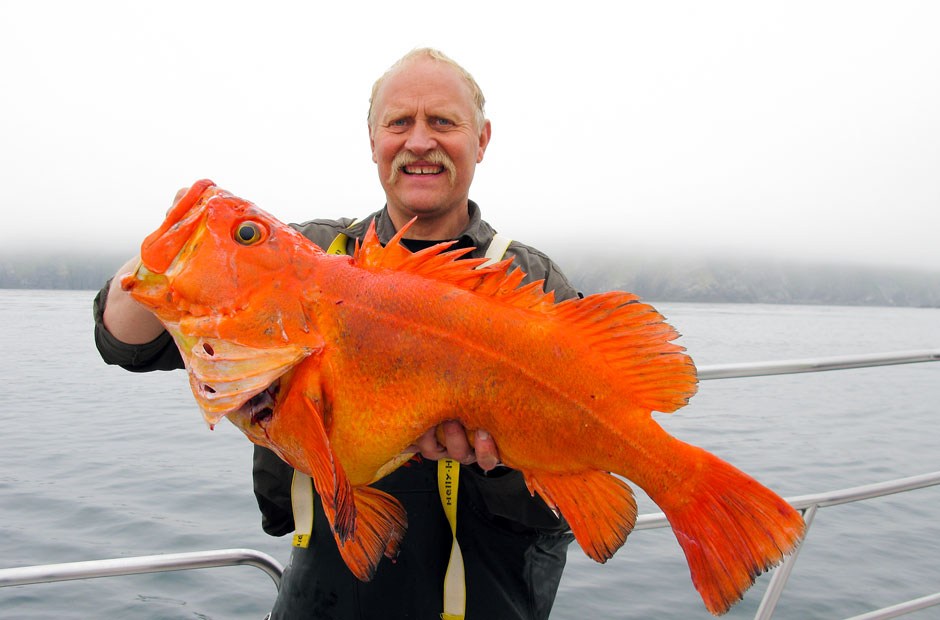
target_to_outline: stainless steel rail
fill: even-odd
[[[940,361],[940,350],[915,350],[876,354],[719,365],[705,365],[698,367],[698,379],[705,380],[761,376],[850,369],[936,361]],[[819,508],[903,492],[940,484],[940,471],[927,474],[824,493],[794,497],[786,500],[796,508],[803,510],[807,533]],[[795,564],[800,546],[775,571],[754,620],[769,620]],[[895,617],[940,604],[940,592],[855,617],[848,620],[881,620]],[[650,529],[669,526],[663,513],[640,515],[634,529]]]
[[[874,354],[827,357],[821,358],[713,365],[703,365],[698,368],[698,379],[705,380],[815,372],[935,361],[940,361],[940,350],[915,350]]]
[[[808,532],[819,508],[865,500],[886,495],[919,489],[940,484],[940,471],[873,484],[853,487],[834,492],[799,496],[786,500],[797,509],[804,509],[804,521]],[[775,570],[754,620],[769,620],[786,584],[799,552],[799,547],[783,564]],[[864,615],[867,620],[879,620],[901,615],[940,603],[940,592],[936,595],[915,600]]]
[[[852,617],[846,620],[885,620],[928,608],[928,607],[940,604],[940,591],[938,593],[888,607],[864,614]]]
[[[243,565],[253,566],[267,573],[278,588],[283,568],[279,562],[268,554],[250,549],[225,549],[205,551],[120,558],[20,567],[0,569],[0,587],[103,577],[140,574],[169,571]]]

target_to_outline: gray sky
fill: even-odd
[[[165,2],[0,0],[0,203],[7,225],[5,249],[47,247],[132,248],[158,226],[176,189],[206,177],[286,221],[368,214],[384,201],[370,154],[365,116],[371,84],[391,63],[414,46],[437,46],[474,73],[485,94],[494,136],[470,193],[496,228],[518,239],[537,242],[580,233],[613,246],[654,253],[718,253],[940,268],[940,2],[725,2],[472,2],[459,9],[429,4],[276,2]]]

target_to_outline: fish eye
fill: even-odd
[[[237,225],[234,232],[234,240],[240,244],[248,246],[254,245],[262,241],[265,235],[262,226],[255,222],[251,221],[244,221]]]

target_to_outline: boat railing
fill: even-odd
[[[827,371],[935,361],[940,361],[940,350],[910,350],[875,354],[853,355],[790,360],[744,363],[713,365],[703,365],[698,367],[697,376],[701,380],[723,379]]]
[[[277,560],[268,554],[253,549],[222,549],[204,551],[116,558],[0,569],[0,587],[83,579],[141,574],[182,570],[244,565],[256,567],[269,575],[278,588],[284,568]]]
[[[698,367],[698,378],[704,380],[750,377],[850,369],[935,361],[940,361],[940,350],[913,350],[877,354],[842,356],[793,360],[702,366]],[[817,513],[820,508],[870,499],[886,495],[910,491],[940,484],[940,471],[823,493],[787,498],[788,502],[803,513],[807,534]],[[802,544],[775,570],[755,616],[755,620],[769,620],[796,562]],[[940,592],[849,618],[848,620],[881,620],[900,616],[940,604]],[[664,514],[640,515],[637,522],[637,530],[668,526]]]
[[[206,551],[121,558],[0,569],[0,587],[102,577],[227,566],[245,565],[254,566],[267,573],[278,588],[283,569],[276,559],[265,553],[249,549],[226,549]],[[698,377],[703,380],[749,377],[847,369],[935,361],[940,361],[940,350],[919,350],[879,354],[735,364],[699,366]],[[788,502],[803,513],[807,533],[819,508],[866,500],[891,494],[906,492],[940,484],[940,471],[833,491],[786,498]],[[799,551],[799,546],[774,572],[754,619],[769,620],[795,564]],[[845,620],[880,620],[892,618],[940,604],[940,592],[850,618]],[[669,523],[662,512],[638,516],[635,530],[669,527]]]

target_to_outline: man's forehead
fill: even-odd
[[[418,105],[442,108],[451,108],[455,111],[468,106],[472,111],[473,99],[470,87],[456,69],[446,63],[430,59],[419,59],[402,67],[387,78],[376,94],[377,102],[383,109],[399,108],[403,109],[414,108]]]
[[[382,102],[378,110],[380,118],[385,120],[407,116],[418,116],[423,115],[436,117],[455,118],[472,117],[472,109],[467,101],[458,101],[445,97],[400,96],[402,97],[392,97],[388,101]]]

